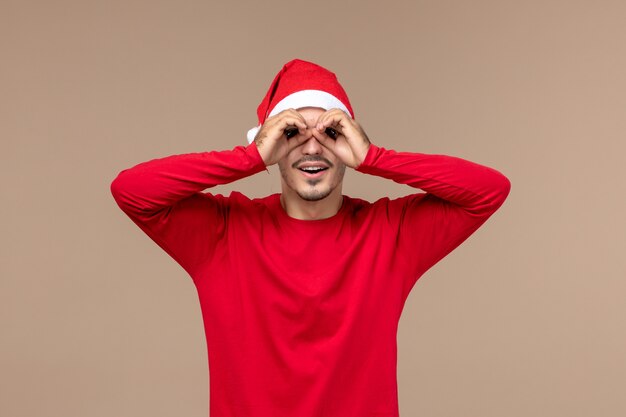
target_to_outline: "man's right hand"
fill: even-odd
[[[258,150],[266,166],[273,165],[293,149],[306,141],[310,135],[307,134],[307,126],[304,117],[294,109],[286,109],[266,119],[254,139]]]

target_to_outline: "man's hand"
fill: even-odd
[[[266,166],[273,165],[293,149],[306,141],[309,135],[305,135],[307,130],[307,126],[303,116],[294,109],[286,109],[266,119],[254,139],[259,152]]]
[[[356,168],[362,163],[366,156],[371,142],[362,128],[358,123],[343,111],[339,109],[331,109],[320,115],[317,125],[313,130],[313,134],[320,143],[331,151],[346,165],[352,168]]]

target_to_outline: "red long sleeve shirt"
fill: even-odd
[[[210,187],[228,183],[267,169],[254,143],[229,150],[183,154],[147,161],[119,173],[110,186],[117,204],[140,228],[187,271],[196,286],[200,302],[208,350],[211,417],[399,417],[396,365],[397,363],[397,328],[406,297],[420,276],[470,236],[502,205],[510,190],[510,181],[496,170],[454,156],[392,151],[371,144],[365,159],[356,171],[379,176],[425,191],[395,199],[381,198],[373,203],[344,195],[341,208],[334,216],[319,220],[302,220],[289,217],[279,202],[280,193],[253,199],[234,191],[228,196],[201,192]]]

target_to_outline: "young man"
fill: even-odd
[[[469,237],[503,204],[510,190],[510,181],[496,170],[454,156],[390,151],[371,142],[355,118],[349,101],[335,74],[314,63],[295,59],[282,66],[257,110],[259,124],[248,132],[249,145],[227,150],[174,155],[144,162],[119,173],[110,186],[117,204],[140,228],[186,270],[196,285],[204,321],[210,372],[210,416],[216,417],[398,417],[396,333],[404,302],[420,276]],[[367,174],[375,175],[422,190],[397,199],[381,198],[373,203],[341,194],[345,167]],[[228,197],[202,191],[261,172],[274,163],[279,165],[283,193],[251,199],[234,190]]]

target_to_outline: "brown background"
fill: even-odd
[[[417,1],[391,2],[197,1],[0,1],[0,118],[2,193],[0,312],[0,415],[9,417],[206,416],[208,412],[208,373],[203,328],[195,288],[186,273],[117,209],[108,186],[120,170],[149,159],[179,153],[224,149],[246,144],[245,132],[257,122],[255,110],[277,71],[291,58],[309,59],[334,71],[350,96],[356,116],[374,143],[390,149],[454,155],[499,169],[512,181],[512,191],[502,208],[475,234],[422,277],[409,297],[400,323],[398,375],[402,416],[626,416],[626,333],[626,295],[624,161],[626,122],[626,4],[622,1]],[[343,193],[373,200],[385,195],[395,197],[417,191],[383,179],[347,171]],[[276,166],[269,171],[214,190],[225,194],[234,188],[254,197],[280,191]]]

